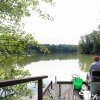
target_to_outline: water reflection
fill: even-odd
[[[91,56],[86,55],[72,54],[51,54],[47,55],[40,55],[32,57],[27,57],[26,60],[27,64],[23,66],[25,66],[25,70],[26,69],[30,70],[30,74],[31,72],[32,76],[37,75],[47,75],[50,77],[48,78],[54,80],[56,75],[58,79],[61,80],[71,80],[71,79],[72,74],[79,74],[85,81],[86,75],[86,73],[89,69],[90,63],[92,62],[91,60]]]
[[[89,70],[90,65],[92,62],[92,56],[90,55],[78,55],[79,63],[79,65],[82,71],[88,72]]]
[[[20,67],[20,69],[17,65],[17,62],[21,60],[23,57],[11,56],[7,57],[9,56],[4,56],[0,58],[3,58],[1,59],[0,59],[2,62],[0,66],[0,80],[4,80],[15,79],[21,77],[23,77],[30,76],[30,75],[29,71],[25,70],[22,70],[24,69]],[[33,94],[31,89],[29,89],[26,83],[24,84],[22,84],[18,85],[20,84],[12,86],[11,86],[0,88],[0,100],[21,100],[22,97],[27,97],[27,95],[30,99],[31,98]]]
[[[65,80],[63,81],[71,80],[72,76],[72,74],[77,74],[85,80],[86,76],[87,71],[88,72],[90,64],[92,63],[92,56],[88,55],[70,54],[47,54],[45,55],[40,55],[17,57],[16,56],[14,57],[2,58],[4,59],[0,66],[0,80],[13,79],[20,77],[33,76],[48,75],[48,79],[45,79],[44,82],[45,84],[49,84],[47,83],[52,80],[55,81],[55,75],[57,78],[57,80]],[[32,90],[34,86],[30,84],[22,84],[20,85],[16,85],[12,87],[6,87],[1,89],[0,96],[0,100],[6,100],[5,97],[9,100],[17,100],[22,98],[20,97],[28,97],[26,96],[32,97],[33,93],[33,90]]]
[[[45,54],[41,55],[43,54],[39,55],[29,56],[24,57],[24,59],[18,62],[18,65],[22,67],[23,66],[28,65],[26,64],[30,64],[34,62],[45,61],[54,60],[58,60],[56,59],[61,60],[67,60],[68,59],[69,60],[78,59],[77,54],[73,53],[75,54],[68,54],[70,53],[65,54],[67,53],[63,54],[62,53],[60,54]]]
[[[69,54],[50,54],[42,55],[28,56],[26,57],[22,60],[18,62],[18,65],[22,67],[23,65],[23,67],[27,65],[29,65],[34,62],[35,63],[41,61],[47,61],[60,60],[60,61],[65,60],[72,60],[72,64],[71,65],[73,64],[73,60],[80,60],[78,62],[78,66],[79,66],[81,70],[86,72],[89,71],[89,67],[92,62],[92,56],[91,55],[87,55],[75,54],[71,54],[67,53]]]

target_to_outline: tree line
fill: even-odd
[[[93,31],[92,33],[82,36],[81,37],[79,43],[79,45],[75,45],[61,44],[55,45],[57,44],[42,44],[38,43],[31,34],[29,34],[25,35],[24,33],[17,34],[19,33],[4,33],[0,34],[0,54],[6,55],[9,54],[38,54],[42,53],[40,54],[49,53],[71,53],[80,51],[79,52],[79,53],[84,54],[100,54],[100,31]]]
[[[51,44],[39,44],[38,41],[37,42],[31,34],[24,35],[23,33],[17,34],[18,33],[14,33],[10,34],[12,33],[6,33],[8,34],[4,33],[3,35],[3,32],[0,36],[0,50],[1,54],[5,55],[9,54],[7,55],[11,54],[9,55],[16,54],[38,54],[43,53],[41,54],[46,53],[70,53],[77,52],[78,48],[77,50],[78,46],[77,45],[73,45],[61,44],[57,45],[55,44],[49,45]]]
[[[60,44],[58,45],[54,44],[50,45],[52,44],[38,44],[38,46],[34,46],[31,42],[30,44],[27,44],[24,50],[26,54],[43,54],[52,53],[50,54],[57,53],[73,53],[78,52],[78,45],[74,45]]]
[[[81,37],[79,43],[79,52],[83,54],[100,54],[100,30],[96,31],[94,31],[89,34],[82,36]]]
[[[55,44],[43,44],[43,46],[47,47],[50,53],[71,53],[79,51],[78,50],[78,46],[77,45],[73,45],[63,44],[57,44],[59,45]]]
[[[24,35],[26,34],[20,33],[21,34],[13,33],[3,33],[1,34],[0,35],[0,54],[4,55],[8,56],[6,55],[11,55],[15,54],[19,55],[23,54],[21,55],[25,54],[29,54],[42,53],[47,53],[48,52],[48,48],[45,47],[40,45],[38,42],[38,40],[37,42],[31,34]]]

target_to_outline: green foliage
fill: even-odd
[[[7,54],[17,54],[28,53],[32,54],[38,51],[41,52],[46,52],[48,51],[47,48],[41,47],[35,39],[30,34],[26,35],[23,33],[26,33],[22,31],[20,27],[21,27],[21,23],[20,22],[22,18],[26,16],[30,16],[32,12],[33,11],[34,11],[38,12],[39,16],[43,17],[42,18],[46,17],[47,19],[51,19],[50,15],[46,14],[45,15],[39,7],[40,4],[41,6],[43,2],[48,3],[52,5],[53,3],[53,1],[51,0],[2,0],[0,3],[0,34],[1,32],[0,37],[0,52],[4,54],[5,52],[5,56]],[[20,33],[22,34],[19,34]]]
[[[24,58],[23,54],[27,53],[25,52],[26,48],[27,45],[32,44],[30,45],[36,47],[41,50],[41,48],[38,43],[31,34],[28,34],[26,35],[22,33],[19,34],[15,33],[2,33],[4,34],[0,34],[0,80],[6,80],[20,78],[28,76],[30,76],[30,74],[28,70],[23,70],[23,66],[18,66],[18,62],[23,60]],[[16,85],[12,87],[6,87],[1,89],[2,91],[2,93],[0,95],[0,99],[17,100],[22,100],[21,96],[22,97],[23,96],[27,97],[26,96],[32,97],[32,90],[29,89],[26,83],[24,83],[26,84]],[[5,96],[3,95],[4,93],[5,95]]]
[[[79,42],[79,52],[83,54],[100,54],[100,31],[93,31],[93,32],[87,35],[81,37],[81,38]]]
[[[20,78],[28,76],[30,76],[30,74],[28,70],[23,70],[23,67],[19,67],[17,63],[19,61],[23,59],[22,55],[21,57],[19,56],[5,55],[7,56],[0,56],[0,58],[4,58],[2,59],[0,59],[1,60],[3,61],[0,63],[0,80],[8,80],[13,79]],[[32,97],[32,90],[29,89],[26,83],[24,84],[23,84],[12,86],[1,88],[0,97],[0,99],[5,100],[23,100],[21,99],[22,97],[23,96],[27,96]]]
[[[24,56],[22,57],[23,54],[28,53],[28,54],[32,53],[32,54],[36,52],[36,49],[41,52],[46,52],[49,50],[45,47],[43,47],[40,45],[38,43],[31,34],[29,34],[25,35],[23,31],[20,29],[21,25],[21,19],[26,16],[30,16],[32,11],[34,11],[38,12],[39,16],[43,17],[42,18],[46,17],[47,19],[51,19],[51,18],[48,14],[44,14],[39,7],[40,3],[44,1],[44,2],[52,4],[52,0],[1,0],[0,3],[0,69],[0,80],[14,79],[17,78],[23,77],[30,76],[30,74],[27,70],[23,70],[23,68],[18,66],[17,63],[18,61],[22,60]],[[27,86],[27,84],[22,84],[20,85],[16,85],[12,87],[7,87],[1,88],[0,100],[22,100],[21,96],[27,96],[32,97],[32,92]],[[18,56],[21,55],[21,57]]]
[[[44,2],[49,3],[53,4],[52,3],[52,0],[2,0],[0,3],[0,33],[7,32],[5,33],[9,32],[11,33],[20,31],[20,29],[19,29],[21,24],[19,23],[23,17],[28,16],[30,16],[32,11],[34,11],[38,12],[40,16],[44,17],[48,17],[46,18],[50,19],[50,17],[47,13],[47,15],[43,13],[39,7],[40,3],[44,1]]]
[[[19,34],[21,35],[14,33],[10,34],[12,33],[4,33],[0,35],[0,50],[2,54],[3,52],[3,55],[12,54],[18,54],[22,53],[24,48],[25,48],[25,44],[26,44],[24,40],[23,42],[23,36],[22,38],[23,34]]]
[[[10,87],[6,87],[2,88],[1,92],[3,93],[1,94],[0,95],[0,99],[3,100],[23,100],[22,97],[27,97],[32,98],[33,94],[32,95],[32,90],[31,90],[27,88],[27,84],[20,84],[22,85],[17,85],[12,87],[8,86]]]
[[[40,52],[44,53],[47,53],[48,51],[49,50],[45,47],[40,45],[34,38],[31,34],[24,35],[26,34],[22,33],[18,34],[16,33],[4,33],[0,35],[0,51],[2,56],[2,54],[6,56],[9,55],[17,54],[15,55],[21,54],[19,55],[23,54],[27,54],[42,53]]]

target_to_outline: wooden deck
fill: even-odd
[[[52,83],[50,86],[50,83],[47,89],[46,89],[44,93],[44,98],[43,96],[44,99],[42,100],[83,100],[83,98],[79,96],[78,92],[79,93],[80,92],[75,90],[74,91],[73,86],[71,82],[68,82],[68,84],[65,82],[59,82],[57,83]],[[86,87],[84,83],[83,87]]]

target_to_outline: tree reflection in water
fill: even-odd
[[[19,56],[13,56],[9,55],[11,56],[1,56],[0,61],[1,62],[0,69],[0,80],[6,80],[20,78],[26,77],[31,75],[30,74],[28,70],[24,70],[23,68],[25,67],[19,67],[17,64],[17,62],[23,59],[25,57]],[[12,86],[4,87],[0,89],[0,100],[22,100],[22,97],[25,97],[32,98],[33,94],[32,90],[27,86],[31,83],[23,83],[25,84],[20,84]]]
[[[92,62],[92,55],[83,55],[79,54],[78,56],[79,60],[79,65],[82,71],[88,72],[89,70],[90,65]]]

